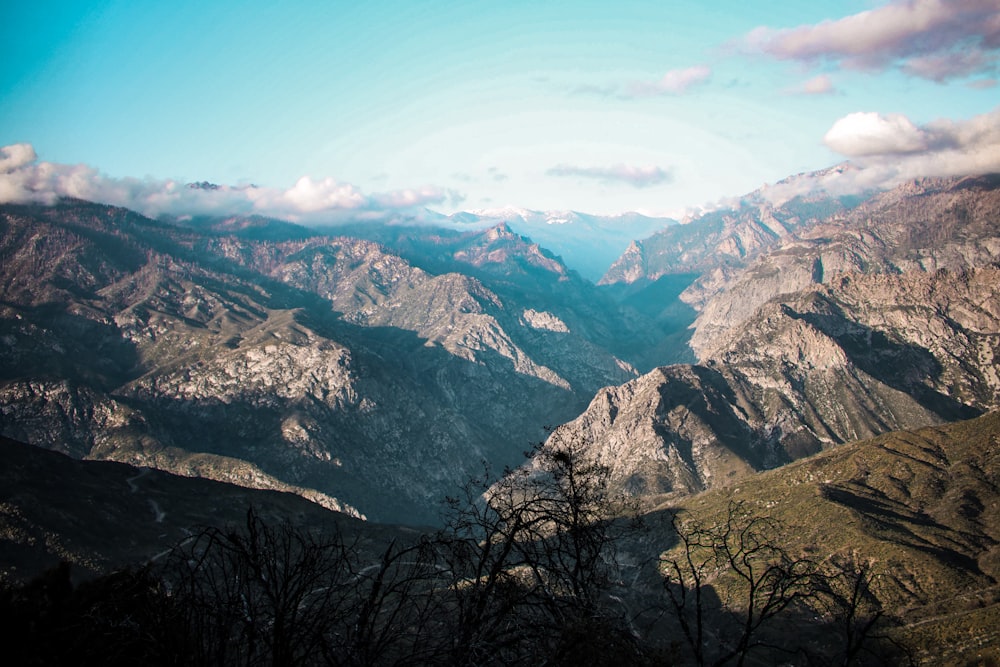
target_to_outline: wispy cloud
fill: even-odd
[[[902,64],[902,69],[909,74],[941,83],[954,79],[962,78],[984,72],[989,72],[995,69],[996,57],[980,51],[973,50],[968,52],[958,52],[938,53],[910,58]]]
[[[973,175],[1000,172],[1000,106],[991,112],[963,120],[940,119],[921,126],[914,123],[904,115],[863,112],[850,114],[836,121],[823,138],[828,147],[851,160],[849,165],[817,173],[794,177],[765,188],[765,196],[775,201],[784,201],[794,196],[823,191],[836,195],[857,193],[865,190],[890,187],[915,178]]]
[[[509,177],[508,175],[500,170],[499,167],[493,166],[487,170],[489,176],[493,181],[497,183],[507,181]]]
[[[829,95],[836,92],[832,79],[827,74],[822,74],[809,79],[797,86],[789,89],[788,92],[801,95]]]
[[[575,95],[593,96],[609,98],[618,94],[620,87],[618,84],[608,84],[604,85],[592,84],[582,84],[569,89],[570,94]]]
[[[909,74],[940,82],[976,74],[995,71],[1000,43],[1000,0],[895,0],[887,5],[840,19],[786,29],[760,27],[750,32],[742,41],[742,47],[778,58],[810,62],[837,62],[848,68],[878,70],[897,66]]]
[[[456,203],[463,199],[462,193],[433,186],[366,194],[354,185],[327,178],[316,180],[304,175],[291,188],[214,186],[210,187],[193,187],[171,180],[112,178],[87,165],[67,165],[39,161],[31,144],[15,144],[0,148],[0,202],[26,203],[31,202],[51,203],[61,197],[70,197],[126,207],[152,217],[161,215],[228,214],[258,214],[302,222],[328,222],[347,217],[363,218],[404,211],[447,202]]]
[[[691,88],[704,83],[712,76],[712,69],[706,65],[697,65],[686,68],[669,70],[659,79],[655,81],[634,81],[625,86],[625,95],[633,97],[644,97],[662,95],[680,95],[685,93]]]
[[[673,176],[669,169],[664,169],[658,166],[638,166],[623,164],[619,164],[608,166],[583,166],[564,164],[559,164],[549,169],[546,173],[551,176],[564,177],[577,177],[596,180],[607,183],[620,183],[639,188],[672,182]]]

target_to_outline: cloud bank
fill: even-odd
[[[637,166],[621,164],[591,167],[563,164],[559,164],[546,171],[547,175],[561,177],[578,177],[597,180],[605,183],[614,184],[621,183],[640,188],[672,182],[673,177],[670,171],[657,166]]]
[[[808,62],[835,62],[852,69],[877,70],[898,67],[909,74],[938,82],[996,71],[1000,44],[1000,0],[895,0],[887,5],[840,19],[786,29],[756,28],[743,39],[742,45],[749,50],[778,58]]]
[[[353,185],[328,178],[316,180],[304,175],[290,188],[216,186],[205,184],[194,186],[170,180],[112,178],[87,165],[67,165],[39,161],[31,144],[21,143],[0,148],[0,203],[51,203],[64,196],[129,208],[153,218],[163,215],[262,215],[300,222],[333,222],[346,218],[370,218],[417,210],[425,206],[460,201],[460,193],[430,186],[367,195]]]
[[[791,178],[765,188],[765,196],[774,201],[786,201],[792,197],[822,191],[835,195],[854,194],[870,189],[888,188],[909,180],[925,177],[943,177],[1000,173],[1000,107],[990,112],[960,121],[941,119],[919,126],[902,114],[882,114],[871,112],[852,113],[836,121],[823,138],[829,148],[850,159],[849,165]]]
[[[824,143],[834,151],[848,157],[860,157],[886,155],[903,155],[921,152],[929,149],[929,138],[926,131],[918,128],[903,114],[892,114],[884,115],[872,112],[859,112],[850,114],[836,121],[824,136]]]

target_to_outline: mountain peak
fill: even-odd
[[[516,240],[518,237],[509,226],[507,222],[502,222],[489,230],[486,237],[489,242],[505,239],[506,240]]]

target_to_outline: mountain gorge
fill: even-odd
[[[812,219],[769,239],[770,248],[736,260],[725,251],[713,260],[706,255],[689,260],[676,254],[676,244],[646,263],[649,273],[629,277],[631,282],[664,280],[671,268],[689,277],[691,269],[701,271],[676,298],[695,312],[690,342],[699,364],[665,366],[624,385],[602,390],[585,413],[553,434],[553,440],[586,441],[596,459],[608,464],[621,487],[635,494],[686,494],[729,484],[747,475],[847,442],[892,430],[964,419],[1000,406],[996,359],[1000,349],[1000,306],[997,240],[1000,229],[1000,182],[990,177],[915,182],[876,196],[852,208],[837,207],[832,216]],[[732,236],[757,227],[756,219],[726,218]],[[692,222],[685,233],[695,235],[703,223],[708,236],[719,237],[716,213],[707,223]]]
[[[676,652],[681,630],[644,623],[642,609],[668,619],[664,564],[676,563],[686,516],[716,537],[737,518],[774,530],[762,551],[825,574],[806,606],[840,599],[828,585],[850,575],[866,587],[863,605],[878,610],[861,643],[898,639],[910,661],[934,664],[943,638],[954,661],[997,655],[997,434],[1000,429],[1000,177],[915,180],[892,190],[854,198],[816,196],[773,203],[761,192],[632,244],[597,285],[503,219],[483,229],[372,221],[325,228],[255,217],[147,218],[128,210],[79,200],[0,207],[0,449],[5,465],[0,494],[0,579],[27,580],[53,564],[72,563],[80,580],[146,561],[154,568],[200,535],[232,536],[249,506],[263,523],[302,536],[337,535],[353,570],[347,580],[381,586],[379,564],[405,543],[394,564],[422,581],[456,581],[400,601],[421,605],[475,585],[476,577],[457,574],[450,556],[495,557],[488,534],[512,548],[490,565],[498,578],[525,571],[516,554],[537,552],[564,559],[562,533],[537,527],[534,505],[561,508],[565,497],[546,498],[559,471],[598,471],[578,489],[596,491],[597,525],[615,528],[592,555],[613,570],[598,606],[605,620],[636,611],[623,628],[633,649]],[[696,573],[719,634],[744,612],[723,567]],[[799,643],[836,656],[835,611],[793,609]],[[775,624],[763,638],[785,648],[785,630]],[[608,647],[611,664],[621,664],[621,644]],[[436,612],[465,627],[447,603]],[[552,639],[539,627],[528,644]],[[70,586],[70,570],[60,564],[55,572]],[[639,515],[618,523],[620,506]]]
[[[334,508],[382,520],[434,522],[439,500],[486,462],[513,466],[546,425],[561,425],[551,438],[583,440],[624,490],[641,497],[695,493],[842,443],[894,430],[967,418],[1000,405],[998,376],[1000,188],[995,177],[916,181],[864,199],[815,196],[772,205],[761,193],[632,245],[596,287],[509,224],[469,230],[372,222],[321,230],[253,217],[154,221],[121,209],[68,200],[54,206],[4,208],[2,434],[85,458],[109,459],[264,488],[292,490]]]
[[[3,209],[2,435],[87,458],[108,459],[267,489],[291,490],[336,509],[378,520],[434,523],[441,499],[487,463],[497,467],[520,464],[522,451],[560,423],[552,438],[585,442],[623,490],[645,498],[699,492],[846,442],[894,430],[967,418],[998,407],[1000,194],[996,177],[916,181],[866,198],[812,196],[774,205],[760,193],[632,244],[596,286],[505,222],[481,230],[370,222],[319,230],[261,218],[203,218],[154,221],[123,210],[69,199],[53,206],[8,206]]]
[[[669,226],[676,225],[677,221],[671,218],[647,216],[634,212],[611,216],[597,216],[574,211],[552,211],[544,212],[515,208],[507,208],[458,213],[448,218],[452,222],[494,226],[501,223],[508,225],[515,233],[528,237],[559,256],[585,278],[596,283],[634,239],[644,238]]]

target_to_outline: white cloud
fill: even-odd
[[[712,74],[711,68],[705,65],[697,65],[692,67],[671,70],[665,73],[663,77],[656,81],[641,81],[633,82],[627,86],[627,95],[635,97],[642,97],[660,95],[678,95],[686,93],[693,86],[706,82]]]
[[[365,203],[365,197],[352,185],[338,182],[328,177],[316,182],[308,176],[302,176],[291,189],[281,192],[265,190],[262,196],[255,197],[257,205],[269,209],[284,209],[290,212],[310,213],[334,209],[354,209],[362,207]]]
[[[860,112],[850,114],[836,121],[824,137],[824,143],[833,150],[848,157],[856,157],[885,154],[900,154],[913,153],[928,149],[928,137],[924,131],[916,127],[906,116],[899,114],[882,115],[874,112]]]
[[[0,148],[0,174],[6,174],[35,161],[37,157],[31,144],[25,143],[19,143]]]
[[[51,203],[61,197],[69,197],[126,207],[148,216],[208,214],[257,214],[303,222],[329,222],[346,217],[366,217],[416,209],[448,200],[460,201],[462,194],[430,186],[366,195],[354,185],[329,178],[318,180],[303,176],[290,188],[212,186],[208,187],[193,187],[170,180],[111,178],[86,165],[68,165],[38,161],[31,144],[16,144],[0,148],[0,203]]]
[[[995,70],[1000,43],[1000,0],[895,0],[886,5],[840,19],[788,29],[756,28],[743,39],[743,45],[751,50],[782,59],[839,62],[850,68],[878,70],[897,65],[910,74],[937,81],[942,81]]]
[[[584,166],[561,164],[548,169],[546,173],[551,176],[566,177],[579,177],[597,180],[607,183],[624,183],[638,188],[671,182],[673,177],[671,172],[658,166],[638,166],[623,164],[619,164],[608,166]]]
[[[830,148],[851,159],[850,163],[820,172],[793,177],[765,188],[765,197],[776,202],[784,202],[792,197],[821,191],[836,195],[852,194],[871,189],[888,188],[916,178],[974,175],[1000,172],[1000,107],[990,112],[965,120],[937,120],[920,127],[904,116],[861,112],[848,115],[836,121],[827,133],[824,140]]]

